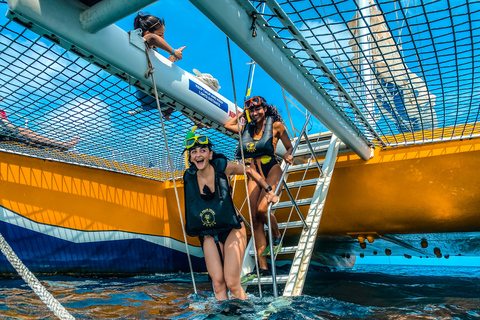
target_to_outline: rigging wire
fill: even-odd
[[[287,96],[286,96],[284,88],[282,86],[282,92],[286,108],[288,116],[290,121],[291,127],[292,129],[291,134],[295,139],[296,135],[295,134],[295,130],[296,130],[293,124],[292,117],[291,117],[289,109],[287,100]],[[288,131],[288,128],[287,129]]]
[[[247,86],[244,101],[246,101],[249,96],[250,96],[253,85],[254,74],[256,65],[256,62],[252,59],[251,59],[248,77],[247,78]],[[252,28],[256,27],[255,21],[256,23],[256,13],[252,18]],[[265,10],[265,3],[261,3],[261,15],[263,15]],[[253,29],[254,33],[252,33],[252,37],[255,37],[256,35],[255,29]]]
[[[236,116],[240,147],[244,176],[245,186],[246,192],[246,196],[248,204],[249,217],[253,228],[253,218],[251,212],[251,205],[248,190],[247,178],[246,174],[245,163],[245,159],[243,150],[242,145],[242,138],[240,122],[239,115],[238,117],[239,112],[237,102],[235,86],[233,67],[231,55],[230,45],[230,41],[227,36],[227,44],[229,59],[231,73],[233,93],[234,97],[235,112]],[[255,263],[256,267],[257,277],[260,280],[260,276],[258,260],[258,254],[256,250],[254,250],[255,258]],[[262,298],[262,293],[260,281],[258,280],[258,285],[260,298]],[[255,245],[255,239],[254,232],[252,232],[252,240]],[[244,254],[248,254],[247,252]]]
[[[152,81],[152,85],[154,89],[155,98],[160,119],[162,127],[162,131],[164,139],[169,165],[170,172],[174,188],[178,209],[181,224],[184,240],[188,261],[193,285],[195,294],[197,294],[195,279],[190,255],[188,245],[184,224],[181,207],[173,170],[173,164],[170,153],[164,122],[162,115],[159,99],[154,77],[154,72],[155,70],[152,64],[149,54],[149,47],[147,42],[145,42],[145,51],[149,68],[145,73],[145,78],[150,77]]]

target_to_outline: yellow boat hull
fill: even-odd
[[[366,162],[351,153],[339,154],[320,225],[316,256],[335,256],[388,254],[387,248],[394,254],[409,255],[416,251],[418,255],[438,256],[438,247],[442,255],[477,255],[477,248],[471,245],[468,250],[457,246],[461,242],[470,241],[480,229],[478,210],[480,202],[480,185],[477,166],[480,162],[480,139],[438,143],[384,150],[377,149],[373,158]],[[0,203],[4,211],[0,229],[9,242],[18,242],[21,237],[13,235],[12,228],[28,229],[36,234],[48,235],[49,240],[67,230],[71,233],[62,237],[62,242],[85,246],[91,236],[91,243],[119,240],[143,242],[166,248],[170,255],[167,263],[142,269],[140,260],[138,269],[147,272],[163,270],[188,269],[185,257],[184,237],[173,184],[134,176],[7,153],[0,153]],[[204,268],[198,238],[188,238],[189,247],[198,270]],[[239,208],[246,196],[243,181],[239,178],[233,198]],[[431,244],[440,239],[437,234],[450,234],[452,243]],[[276,214],[279,221],[285,221],[291,209],[280,209]],[[312,196],[314,186],[301,189],[300,197]],[[177,182],[180,205],[183,213],[183,185]],[[361,248],[360,241],[369,236],[375,243],[366,242],[367,248]],[[141,259],[147,261],[163,258],[149,256],[147,252]],[[25,259],[31,261],[38,259],[31,251]],[[318,172],[311,170],[306,178],[318,177]],[[294,232],[289,232],[287,242],[298,235]],[[420,244],[422,240],[431,241],[426,249]],[[32,250],[19,246],[17,250],[24,252]],[[289,179],[298,179],[299,173],[291,175]],[[248,220],[248,209],[241,211]],[[306,206],[301,208],[304,216],[308,210]],[[109,268],[107,272],[116,272],[115,267]],[[72,263],[72,269],[83,269]],[[77,241],[75,237],[88,240]],[[287,200],[284,193],[281,200]],[[126,257],[134,257],[126,252]],[[89,259],[87,254],[82,259]]]

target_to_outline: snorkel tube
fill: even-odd
[[[253,122],[252,121],[250,117],[250,113],[248,108],[247,110],[246,108],[245,113],[247,119],[247,123]]]

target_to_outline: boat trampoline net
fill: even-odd
[[[333,106],[370,145],[384,147],[477,137],[480,133],[478,122],[480,101],[477,68],[480,63],[480,3],[468,1],[389,1],[367,2],[361,11],[355,1],[258,1],[238,0],[258,13],[257,26],[266,29],[274,41],[283,48],[305,73],[332,102]],[[2,124],[0,150],[162,180],[171,178],[158,111],[152,110],[132,115],[140,106],[135,90],[122,80],[13,22],[0,17],[0,109],[5,110],[10,128]],[[177,110],[164,125],[171,151],[174,175],[179,178],[186,165],[182,154],[184,136],[194,123]],[[217,131],[204,129],[218,148],[232,160],[236,141]],[[28,132],[60,144],[63,148],[27,144],[20,133]],[[4,12],[8,9],[5,1],[0,1],[0,10]],[[75,137],[81,138],[72,148]]]
[[[141,108],[135,89],[122,80],[107,73],[95,65],[67,51],[48,40],[3,17],[1,21],[0,34],[0,95],[2,99],[0,106],[6,113],[11,130],[2,125],[0,150],[69,163],[110,170],[161,180],[169,179],[171,175],[169,163],[165,149],[162,128],[157,108],[131,115]],[[176,110],[172,115],[170,120],[164,122],[172,158],[174,175],[180,178],[185,167],[183,140],[186,134],[193,127],[194,123]],[[202,132],[209,135],[217,150],[222,150],[229,158],[233,158],[234,140],[217,131],[204,129]],[[45,141],[45,145],[24,143],[38,140]],[[0,4],[3,13],[7,10],[7,4]],[[26,134],[35,135],[32,139],[24,139]],[[73,147],[75,136],[80,138],[77,144]]]
[[[408,0],[361,0],[277,1],[273,0],[255,1],[241,0],[244,6],[256,12],[259,27],[265,28],[272,38],[290,57],[322,93],[326,93],[333,101],[334,108],[357,128],[371,144],[384,147],[477,137],[480,133],[478,122],[480,98],[478,89],[480,54],[480,1],[457,1],[435,0],[422,1]]]

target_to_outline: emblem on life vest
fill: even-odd
[[[252,153],[256,151],[256,142],[251,142],[246,144],[246,151]]]
[[[200,214],[200,216],[204,226],[211,227],[212,227],[216,224],[215,219],[215,213],[212,209],[206,208],[208,209],[204,209]]]

